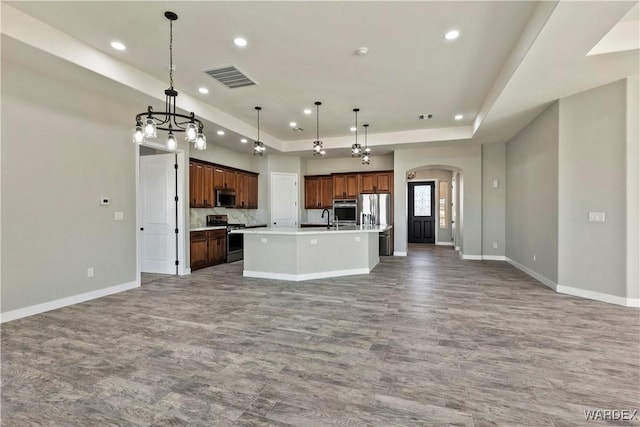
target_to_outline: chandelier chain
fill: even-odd
[[[169,71],[171,72],[169,73],[170,79],[170,88],[174,89],[173,88],[173,51],[172,47],[173,43],[173,37],[172,26],[173,22],[174,21],[170,20],[170,42],[169,46],[170,62]]]

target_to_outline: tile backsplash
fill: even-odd
[[[206,215],[220,214],[228,215],[228,219],[230,223],[236,223],[248,225],[253,225],[266,224],[266,212],[261,209],[252,210],[244,209],[211,208],[190,208],[190,228],[206,227]]]

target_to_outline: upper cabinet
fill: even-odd
[[[338,173],[330,175],[325,175],[305,176],[305,209],[317,209],[332,208],[333,199],[352,199],[357,198],[359,194],[366,193],[393,193],[393,171],[375,171],[377,172],[353,173]]]
[[[333,182],[333,198],[337,199],[356,198],[358,194],[358,173],[350,173],[346,174],[332,174]]]
[[[189,203],[191,208],[211,208],[215,207],[215,189],[221,189],[232,190],[236,192],[236,208],[255,209],[258,207],[258,174],[252,172],[239,170],[213,164],[195,159],[190,159],[189,164]]]
[[[359,193],[391,193],[393,186],[393,171],[383,171],[379,172],[364,173],[360,174]]]
[[[247,209],[258,209],[258,175],[250,173],[246,176],[247,186],[247,190],[248,194],[247,198],[248,202]]]
[[[322,176],[305,176],[305,208],[310,209],[319,209],[330,208],[332,207],[333,193],[333,178],[329,175]]]

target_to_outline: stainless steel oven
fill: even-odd
[[[243,259],[243,244],[244,234],[239,234],[229,233],[229,231],[237,229],[245,228],[245,224],[229,224],[227,227],[227,239],[226,262],[228,263],[241,260]]]
[[[334,199],[333,204],[333,212],[334,222],[338,222],[340,224],[345,223],[352,224],[356,224],[357,218],[357,199]]]
[[[245,228],[245,224],[238,224],[228,223],[228,215],[207,215],[207,226],[226,226],[227,233],[226,238],[226,262],[228,263],[241,260],[243,259],[243,234],[236,234],[228,233],[232,230]]]

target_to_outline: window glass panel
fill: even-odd
[[[414,216],[432,216],[431,197],[431,186],[427,185],[414,186]]]
[[[449,197],[448,196],[448,181],[441,181],[439,184],[439,228],[448,228],[448,209],[447,209]]]

